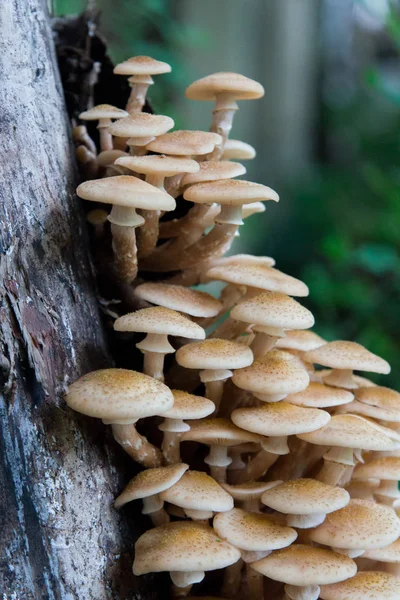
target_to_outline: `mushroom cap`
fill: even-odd
[[[196,173],[200,168],[199,163],[192,159],[175,157],[163,155],[150,155],[148,156],[126,156],[116,160],[115,164],[125,167],[133,171],[144,174],[161,174],[166,176],[171,176],[182,173]]]
[[[149,282],[140,285],[135,288],[135,295],[144,300],[170,309],[175,310],[197,317],[212,317],[217,315],[222,308],[221,302],[208,293],[177,285],[161,283],[153,283]]]
[[[122,137],[126,138],[131,137],[142,137],[159,136],[164,134],[175,126],[173,119],[167,116],[140,112],[137,112],[125,117],[125,118],[112,124],[107,130],[115,137]]]
[[[263,403],[261,407],[245,408],[241,408],[234,410],[231,416],[232,420],[237,426],[254,433],[265,436],[271,436],[275,437],[280,436],[292,435],[321,428],[330,420],[330,416],[327,412],[317,409],[299,407],[289,404],[284,401],[273,403]]]
[[[266,290],[286,293],[291,296],[307,296],[309,293],[308,287],[302,282],[295,278],[285,274],[277,269],[260,264],[224,264],[219,266],[211,267],[206,273],[207,278],[211,280],[221,280],[230,283],[258,288],[261,290]]]
[[[156,306],[145,308],[119,317],[114,323],[114,329],[117,331],[124,331],[145,333],[177,336],[186,338],[201,339],[205,339],[205,332],[203,328],[178,312],[165,307]]]
[[[242,321],[253,324],[284,329],[306,329],[314,325],[314,318],[311,312],[292,298],[285,294],[280,292],[267,291],[248,299],[240,302],[231,310],[231,317],[236,320]]]
[[[304,478],[283,482],[276,486],[265,491],[260,500],[267,506],[285,514],[292,514],[309,515],[321,513],[327,514],[340,509],[347,505],[350,500],[350,496],[348,492],[342,488],[330,485],[311,479]]]
[[[113,164],[116,160],[122,157],[128,157],[129,155],[125,152],[121,150],[115,149],[110,150],[106,150],[99,153],[96,159],[99,166],[106,167]]]
[[[215,100],[219,94],[229,95],[237,100],[250,99],[258,99],[264,95],[264,87],[259,83],[242,75],[231,72],[218,72],[200,79],[194,82],[186,88],[185,95],[188,99],[195,100],[208,101]]]
[[[227,179],[237,177],[246,173],[246,168],[239,163],[230,161],[221,161],[211,160],[209,161],[204,161],[200,163],[200,169],[197,171],[184,176],[181,183],[182,186],[191,185],[201,182],[216,181],[214,180]]]
[[[171,390],[174,398],[174,405],[164,413],[160,414],[160,416],[171,419],[202,419],[213,413],[215,409],[215,404],[210,400],[201,396],[197,396],[181,390]]]
[[[222,158],[222,160],[230,160],[234,159],[239,160],[249,160],[255,158],[256,154],[255,148],[249,144],[238,140],[231,139],[227,139],[225,143]]]
[[[222,143],[222,139],[220,135],[212,132],[205,132],[197,130],[179,130],[161,135],[151,142],[145,147],[149,150],[163,154],[182,155],[200,155],[207,154],[213,151],[215,146]]]
[[[170,211],[175,209],[176,203],[174,199],[166,193],[151,185],[135,177],[123,175],[85,181],[79,185],[76,191],[77,195],[86,200],[132,208],[138,208],[150,210],[161,210]]]
[[[242,501],[246,500],[250,500],[260,498],[264,492],[272,487],[278,483],[276,482],[250,481],[237,484],[220,483],[220,485],[236,500]]]
[[[164,62],[160,61],[148,56],[136,56],[116,65],[113,72],[119,75],[125,75],[129,76],[136,75],[156,75],[171,72],[171,66]]]
[[[177,521],[158,527],[149,530],[142,535],[135,544],[135,559],[133,565],[133,571],[135,575],[140,575],[153,572],[172,571],[186,572],[191,571],[208,571],[223,568],[235,563],[240,557],[240,551],[228,543],[220,539],[209,526],[189,521]]]
[[[194,422],[191,426],[190,430],[183,433],[181,437],[181,441],[194,441],[209,445],[233,446],[247,442],[254,442],[258,443],[262,441],[260,437],[248,431],[241,429],[231,422],[223,418],[209,418]]]
[[[276,344],[277,348],[296,350],[303,352],[315,349],[325,344],[327,342],[314,332],[305,330],[290,330],[292,331],[287,331],[285,337],[278,340]]]
[[[341,581],[353,576],[357,571],[356,563],[348,557],[330,550],[301,544],[295,544],[289,547],[277,551],[251,565],[256,571],[274,580],[297,586],[304,586],[326,584]]]
[[[310,382],[307,388],[301,391],[288,395],[286,399],[287,402],[300,406],[319,408],[326,408],[350,403],[353,399],[353,394],[350,392],[341,388],[336,388],[316,382]]]
[[[239,206],[251,202],[272,200],[278,203],[279,199],[278,194],[273,190],[265,185],[242,180],[228,179],[221,179],[214,181],[208,181],[192,185],[184,191],[183,196],[186,200],[201,204],[207,204],[218,203],[224,206]]]
[[[87,120],[89,121],[103,119],[119,119],[123,118],[128,117],[129,113],[124,110],[118,108],[114,106],[107,104],[102,104],[93,107],[90,109],[79,114],[79,118],[82,120]]]
[[[395,542],[383,548],[367,550],[363,555],[363,557],[367,558],[381,562],[386,562],[390,563],[399,562],[400,564],[400,537]]]
[[[297,537],[297,532],[293,529],[289,527],[280,525],[276,523],[267,515],[259,513],[248,512],[237,508],[233,508],[227,512],[216,515],[213,521],[213,528],[219,536],[235,546],[243,550],[252,552],[274,550],[289,546]]]
[[[173,406],[173,395],[169,388],[161,382],[141,373],[125,369],[110,368],[91,372],[81,377],[69,386],[66,398],[67,404],[73,409],[83,414],[117,423],[156,415],[167,410]]]
[[[298,434],[299,438],[310,443],[319,445],[361,449],[365,450],[386,451],[398,448],[398,443],[393,439],[381,428],[360,416],[349,414],[339,414],[332,417],[329,423],[322,427],[317,431]]]
[[[213,266],[218,266],[222,265],[235,264],[250,265],[254,264],[263,265],[270,267],[275,266],[275,260],[271,257],[259,256],[255,256],[247,254],[237,254],[235,255],[230,255],[221,257],[213,260],[212,262]]]
[[[383,480],[396,481],[400,480],[400,457],[394,456],[386,456],[377,458],[365,464],[358,464],[354,472],[352,478],[356,480],[366,480],[372,478]]]
[[[361,345],[354,342],[346,341],[334,341],[307,352],[304,356],[304,360],[336,369],[347,369],[365,371],[386,374],[390,373],[390,366],[385,360],[370,352]]]
[[[161,497],[163,500],[185,509],[205,511],[221,512],[230,510],[233,506],[233,499],[214,479],[205,473],[198,471],[187,471],[179,480],[176,484],[162,492]]]
[[[320,591],[321,600],[399,600],[400,596],[400,583],[399,579],[390,573],[373,571],[363,571],[357,573],[355,576],[342,582],[329,585],[322,585]]]
[[[245,367],[249,365],[253,362],[253,356],[252,351],[241,343],[223,339],[211,338],[213,339],[207,339],[202,342],[195,342],[184,345],[176,352],[176,360],[178,364],[186,368],[199,369],[237,369]]]
[[[118,508],[131,501],[138,499],[142,499],[162,492],[175,484],[183,475],[190,466],[182,463],[156,468],[152,468],[142,471],[132,478],[113,504]]]
[[[353,391],[356,400],[354,412],[390,422],[400,422],[400,393],[387,387],[379,386],[372,387],[361,387]]]
[[[384,547],[394,542],[400,536],[400,521],[393,509],[385,505],[380,505],[367,500],[357,499],[351,499],[349,503],[343,508],[327,515],[323,523],[313,529],[309,530],[310,539],[317,543],[343,549],[370,549]]]
[[[235,371],[232,377],[233,383],[238,387],[257,394],[287,394],[304,390],[309,384],[309,376],[306,370],[295,357],[286,352],[276,350],[272,350],[260,359],[256,360],[249,366]]]
[[[265,212],[266,209],[264,204],[261,202],[253,202],[243,206],[242,211],[242,219],[246,219],[254,214],[261,213]]]

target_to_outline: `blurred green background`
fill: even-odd
[[[107,39],[112,60],[118,61],[136,54],[147,54],[171,63],[173,70],[170,75],[158,77],[151,91],[151,99],[156,112],[171,114],[178,128],[208,128],[212,106],[208,103],[189,102],[183,95],[185,87],[193,80],[218,70],[237,71],[261,81],[266,91],[265,98],[256,102],[241,102],[231,137],[251,143],[257,148],[257,158],[247,164],[247,178],[275,187],[281,195],[280,205],[269,204],[265,213],[248,219],[234,250],[270,255],[276,259],[278,268],[304,280],[310,286],[310,297],[303,302],[315,313],[317,332],[327,339],[353,339],[392,362],[391,376],[378,380],[383,384],[400,388],[400,171],[399,166],[400,154],[400,22],[398,4],[387,0],[227,0],[100,0],[90,4],[101,10],[101,31]],[[87,3],[80,0],[53,0],[53,12],[58,15],[71,14],[86,9]]]

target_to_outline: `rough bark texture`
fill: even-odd
[[[66,385],[85,372],[110,365],[95,295],[91,266],[85,251],[85,227],[80,206],[74,195],[75,178],[66,112],[54,54],[45,0],[1,0],[0,5],[0,129],[0,184],[2,204],[0,226],[0,587],[4,599],[30,600],[35,599],[86,600],[155,598],[150,579],[134,580],[131,570],[134,540],[147,524],[143,517],[139,521],[129,508],[118,515],[111,504],[124,483],[120,474],[125,471],[124,481],[133,474],[133,468],[113,442],[108,429],[96,420],[81,418],[67,409],[62,396]]]

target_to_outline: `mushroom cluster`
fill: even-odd
[[[116,497],[116,510],[134,501],[140,502],[148,530],[135,542],[133,574],[170,572],[173,596],[188,596],[209,570],[220,573],[208,578],[208,591],[222,598],[313,600],[400,599],[400,494],[397,483],[400,478],[400,394],[353,372],[390,373],[389,363],[350,340],[327,342],[312,331],[314,315],[297,300],[309,294],[306,284],[277,269],[273,258],[228,253],[244,219],[265,210],[265,201],[279,202],[278,193],[264,185],[236,178],[247,171],[237,160],[253,159],[256,151],[246,143],[228,139],[239,101],[259,98],[265,93],[261,84],[236,73],[216,73],[192,83],[185,92],[189,100],[215,102],[210,131],[175,130],[172,118],[142,112],[153,76],[171,71],[169,65],[148,57],[134,57],[116,66],[115,74],[127,76],[132,91],[125,109],[100,104],[81,114],[82,120],[98,120],[100,152],[82,124],[74,130],[78,160],[86,179],[77,189],[78,196],[97,205],[88,215],[96,248],[101,248],[102,268],[110,270],[125,298],[115,307],[128,310],[107,311],[117,336],[129,338],[143,356],[142,370],[110,368],[88,373],[70,385],[65,399],[70,408],[110,425],[116,442],[143,468]],[[225,284],[218,299],[195,286],[217,281]]]

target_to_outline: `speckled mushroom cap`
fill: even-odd
[[[400,445],[393,439],[381,428],[360,416],[348,414],[340,414],[332,417],[329,423],[322,427],[317,431],[298,434],[299,438],[307,442],[318,445],[344,447],[349,448],[356,448],[365,450],[386,451],[397,449]]]
[[[243,205],[249,202],[274,200],[272,201],[279,202],[279,195],[273,190],[265,185],[242,180],[228,179],[220,179],[215,181],[208,181],[192,185],[184,191],[183,196],[186,200],[201,204],[208,204],[217,203],[228,206],[238,206]]]
[[[314,318],[311,312],[292,298],[285,294],[280,292],[267,291],[249,299],[243,300],[234,307],[231,312],[231,317],[236,320],[243,321],[247,323],[284,329],[306,329],[314,325]]]
[[[147,175],[156,174],[161,174],[167,176],[171,176],[182,173],[188,173],[193,174],[199,171],[200,167],[199,163],[192,159],[179,157],[175,157],[163,155],[150,155],[148,156],[127,156],[116,160],[115,164],[125,167],[133,171]]]
[[[304,360],[332,368],[337,369],[345,369],[358,370],[386,374],[390,373],[390,366],[385,360],[370,352],[362,346],[354,342],[346,341],[333,341],[325,344],[314,350],[308,351],[304,356]]]
[[[233,506],[233,499],[215,480],[204,472],[196,471],[187,471],[179,481],[160,495],[163,500],[187,510],[193,510],[221,512],[230,510]]]
[[[146,498],[155,494],[159,494],[175,484],[183,475],[189,467],[187,464],[182,463],[163,467],[147,469],[139,473],[134,477],[130,481],[115,501],[114,505],[117,509],[134,500]]]
[[[400,457],[394,456],[386,456],[377,458],[365,464],[361,464],[357,465],[352,477],[357,480],[366,480],[372,478],[383,480],[389,480],[396,481],[400,480]]]
[[[354,412],[389,422],[400,422],[400,393],[387,387],[377,386],[371,387],[362,387],[354,390],[354,395],[357,402],[353,403],[352,408],[352,413],[354,405]]]
[[[135,575],[140,575],[153,572],[172,571],[186,572],[191,571],[206,571],[224,568],[236,562],[240,557],[240,551],[228,543],[220,539],[209,526],[189,521],[178,521],[151,529],[142,535],[135,544],[135,559],[133,565],[133,571]]]
[[[202,342],[195,342],[184,345],[176,352],[176,361],[183,367],[195,369],[236,369],[245,367],[249,365],[253,362],[253,355],[251,349],[237,342],[221,339],[213,338],[215,339],[208,339]]]
[[[69,386],[65,401],[72,409],[89,416],[99,418],[116,423],[124,423],[133,422],[137,419],[156,415],[167,410],[173,406],[173,395],[169,388],[161,382],[141,373],[129,370],[109,368],[96,371],[86,374]]]
[[[156,115],[148,113],[138,112],[139,113],[134,113],[112,124],[108,130],[113,136],[127,138],[132,137],[136,138],[141,137],[161,136],[174,127],[174,122],[172,118],[162,115]]]
[[[327,515],[323,523],[313,529],[309,530],[310,539],[317,543],[342,549],[368,549],[384,547],[394,542],[400,536],[400,520],[392,508],[366,500],[358,499],[353,499],[343,508]]]
[[[126,60],[118,64],[114,67],[114,73],[120,75],[125,75],[129,76],[136,75],[156,75],[171,72],[171,66],[167,63],[160,61],[148,56],[136,56]]]
[[[261,498],[262,503],[271,508],[285,514],[291,514],[310,515],[320,513],[327,514],[340,509],[347,505],[350,500],[350,496],[348,492],[342,488],[330,485],[311,479],[302,478],[283,482],[264,492]]]
[[[237,484],[229,484],[224,482],[220,484],[235,500],[242,501],[256,499],[260,498],[264,492],[272,487],[281,483],[280,481],[276,482],[250,481]]]
[[[212,265],[216,266],[232,264],[251,265],[253,264],[264,265],[268,267],[271,267],[275,265],[275,261],[272,257],[256,256],[251,255],[247,254],[238,254],[234,255],[230,255],[221,257],[213,260]]]
[[[93,107],[90,109],[81,113],[78,117],[82,120],[88,120],[88,121],[104,119],[120,119],[129,116],[127,112],[114,106],[107,104],[102,104]]]
[[[212,132],[205,132],[197,130],[177,130],[160,136],[155,140],[149,143],[146,147],[150,151],[169,155],[187,156],[208,154],[213,151],[215,146],[222,143],[222,139],[220,135]]]
[[[289,349],[304,352],[318,348],[327,342],[313,331],[299,330],[292,330],[287,332],[284,338],[280,338],[276,343],[276,347],[284,349]]]
[[[259,264],[224,264],[219,266],[211,267],[206,273],[207,278],[211,280],[219,280],[238,285],[242,285],[257,288],[261,290],[265,290],[281,292],[293,296],[307,296],[309,292],[308,288],[304,283],[297,279],[285,274],[279,270]]]
[[[201,339],[205,339],[205,332],[203,328],[178,312],[164,307],[156,306],[155,307],[145,308],[119,317],[114,323],[114,327],[115,331],[135,332],[177,336],[186,338]]]
[[[356,563],[348,557],[330,550],[301,544],[295,544],[289,547],[279,550],[260,560],[252,563],[251,567],[265,576],[277,581],[296,586],[305,586],[325,584],[344,580],[355,575],[357,568]]]
[[[212,317],[217,315],[222,308],[221,302],[208,293],[178,285],[159,283],[153,283],[149,282],[140,285],[135,288],[135,295],[144,300],[161,306],[197,317]]]
[[[253,202],[243,206],[242,211],[242,218],[244,219],[249,217],[253,215],[254,214],[261,213],[265,212],[266,208],[264,204],[261,202]]]
[[[259,513],[248,512],[237,508],[233,508],[227,512],[216,515],[213,521],[213,528],[220,537],[242,550],[252,552],[274,550],[289,546],[297,537],[297,532],[292,528],[275,523],[269,516]]]
[[[181,390],[171,390],[174,398],[174,405],[167,411],[159,415],[166,418],[175,419],[202,419],[213,413],[215,409],[215,404],[210,400],[201,396],[197,396]]]
[[[358,573],[353,577],[342,582],[329,585],[322,585],[320,591],[320,598],[323,600],[399,600],[400,596],[400,580],[392,574],[374,571],[364,571]]]
[[[185,96],[189,99],[193,100],[210,101],[215,100],[219,94],[229,95],[237,100],[250,99],[257,99],[264,95],[264,87],[259,83],[242,75],[231,72],[218,72],[200,79],[194,82],[185,89]]]
[[[359,375],[353,374],[352,379],[357,387],[377,387],[377,384],[371,380],[367,378],[363,377]],[[324,381],[334,372],[330,369],[322,369],[314,372],[314,377],[318,377],[318,381]],[[301,359],[304,360],[304,354]],[[351,391],[354,392],[354,387]]]
[[[330,420],[330,416],[327,412],[316,409],[299,407],[289,404],[284,401],[274,403],[263,403],[261,407],[241,408],[234,410],[231,416],[233,422],[239,427],[248,431],[261,435],[274,437],[292,435],[321,428]]]
[[[261,395],[287,394],[306,389],[309,383],[309,376],[306,370],[297,359],[288,353],[278,350],[272,350],[266,354],[263,358],[256,360],[248,367],[236,370],[233,375],[232,380],[235,385],[240,388]]]
[[[234,159],[239,160],[250,160],[256,157],[256,151],[254,147],[247,143],[237,140],[231,139],[227,139],[225,143],[222,158],[224,160],[230,160]]]
[[[259,443],[263,440],[257,435],[248,431],[241,429],[226,419],[222,418],[209,418],[194,422],[191,426],[190,430],[183,433],[181,437],[181,441],[195,441],[210,445],[233,446],[247,442],[252,442]]]
[[[115,149],[110,150],[106,150],[98,154],[97,158],[96,158],[98,165],[102,167],[106,167],[113,164],[117,159],[123,157],[127,157],[128,155],[127,153],[121,150]]]
[[[395,542],[383,548],[367,550],[363,555],[363,557],[367,558],[381,562],[396,563],[400,562],[400,537]]]
[[[150,210],[163,210],[167,211],[174,210],[176,206],[175,200],[166,193],[151,185],[135,177],[120,175],[122,176],[109,177],[85,181],[79,185],[76,191],[77,195],[86,200],[115,205],[133,208],[140,208]]]
[[[182,186],[190,185],[201,182],[213,181],[223,179],[227,179],[237,177],[246,173],[246,168],[239,163],[230,161],[219,161],[212,160],[201,162],[199,166],[201,168],[196,172],[185,175],[181,183]]]
[[[318,408],[326,408],[350,403],[353,399],[353,394],[346,390],[329,386],[316,382],[310,382],[307,388],[296,393],[290,394],[285,398],[287,402],[300,406]]]

